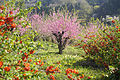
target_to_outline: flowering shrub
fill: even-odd
[[[86,54],[87,55],[92,58],[98,63],[105,66],[105,68],[107,68],[110,72],[111,70],[109,66],[114,66],[115,70],[116,68],[118,73],[119,73],[120,65],[120,44],[119,46],[120,42],[120,37],[119,39],[120,32],[119,21],[117,21],[113,20],[112,23],[112,25],[110,26],[102,27],[101,31],[99,27],[99,29],[91,29],[97,31],[98,31],[96,35],[95,32],[86,34],[85,35],[84,39],[80,42],[82,43],[76,45],[76,46],[80,45],[81,49],[82,47],[85,52]],[[87,29],[89,29],[88,27]],[[88,41],[85,41],[86,40]]]
[[[30,37],[26,37],[28,36],[27,34],[19,36],[16,26],[20,25],[19,24],[17,20],[17,19],[16,15],[11,15],[15,12],[10,11],[8,14],[5,6],[0,6],[0,11],[1,9],[2,13],[0,16],[0,47],[1,45],[0,52],[0,79],[11,80],[19,80],[36,79],[47,79],[56,80],[54,76],[55,73],[59,73],[62,71],[59,69],[59,65],[57,68],[56,66],[61,63],[59,62],[55,65],[52,66],[47,64],[47,62],[39,58],[36,58],[34,57],[36,53],[37,46],[41,45],[39,43],[39,42],[35,44],[32,37],[34,37],[34,33],[30,32],[31,34],[31,39]],[[83,76],[83,74],[81,78],[85,78]],[[73,71],[76,73],[79,73],[77,72]],[[28,38],[30,39],[25,39]],[[19,16],[21,16],[20,14]]]

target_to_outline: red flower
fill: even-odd
[[[1,16],[0,15],[0,20],[5,20],[5,17]]]
[[[29,62],[32,62],[32,59],[30,59]]]
[[[39,60],[39,63],[41,63],[41,60]]]
[[[2,5],[3,6],[0,6],[1,11],[2,10],[6,8]]]
[[[114,56],[114,54],[111,55]]]
[[[118,49],[114,48],[114,52],[115,51]]]
[[[7,66],[3,69],[6,71],[10,71],[11,67],[7,67]]]
[[[50,79],[55,80],[56,80],[54,76],[52,75],[50,75]]]
[[[37,65],[38,65],[37,61],[36,64]]]
[[[91,79],[91,77],[88,77],[88,79]]]
[[[115,20],[112,20],[112,23],[115,23]]]
[[[24,69],[24,70],[29,71],[30,69],[31,68],[26,66]]]
[[[38,72],[38,70],[35,70],[34,74]]]
[[[20,44],[22,44],[22,41],[20,41]]]
[[[11,28],[15,28],[16,26],[15,22],[14,24],[13,22],[11,25]]]
[[[72,79],[72,75],[68,75],[68,78],[71,79]]]
[[[19,52],[22,53],[22,51]]]
[[[7,26],[7,29],[10,29],[10,26]]]
[[[18,76],[16,79],[15,77],[15,80],[19,80]]]
[[[24,76],[26,76],[25,72],[23,75]]]
[[[119,32],[120,30],[120,29],[118,30]]]
[[[117,29],[120,27],[116,26]]]
[[[31,70],[32,73],[34,70]]]
[[[9,17],[5,19],[5,22],[8,24],[12,22],[13,22],[14,17],[13,19],[13,17]]]
[[[10,10],[10,14],[13,14],[12,10],[11,12]]]
[[[0,69],[2,67],[3,63],[4,62],[0,61]]]
[[[18,67],[17,65],[16,70],[20,69],[19,65]]]
[[[44,64],[44,62],[42,62],[40,66],[43,66]]]
[[[110,36],[110,40],[113,40],[115,38],[111,37]]]
[[[0,21],[0,26],[1,26],[5,24],[5,21]]]
[[[81,77],[80,75],[80,79],[83,78],[84,78],[84,74],[83,73]]]
[[[32,50],[31,49],[30,54],[33,54],[34,52],[34,50]]]

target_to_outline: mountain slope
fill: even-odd
[[[49,12],[49,9],[55,8],[56,10],[60,8],[65,8],[67,5],[67,9],[71,12],[74,8],[76,10],[78,15],[81,17],[79,18],[84,18],[88,16],[92,11],[92,8],[86,0],[40,0],[42,1],[42,5],[43,5],[41,10],[43,10],[47,12]]]
[[[101,16],[105,17],[105,15],[120,15],[120,0],[109,0],[109,1],[105,3],[97,10],[96,11],[95,13],[97,13],[97,17],[101,17]]]

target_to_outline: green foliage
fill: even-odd
[[[119,77],[115,77],[119,74],[120,74],[119,72],[120,66],[120,44],[119,46],[120,42],[120,29],[119,25],[120,25],[119,21],[112,20],[112,25],[110,26],[103,27],[102,30],[98,30],[97,34],[94,35],[96,36],[92,35],[94,36],[89,36],[89,34],[86,34],[86,38],[85,36],[84,38],[88,39],[87,42],[80,41],[82,42],[81,45],[81,46],[84,50],[86,54],[87,55],[93,59],[99,64],[104,65],[104,66],[108,71],[109,73],[110,71],[110,76],[107,78],[111,79],[115,79],[115,80],[119,79]],[[110,68],[111,65],[114,68]],[[114,69],[116,70],[113,71],[113,69]],[[100,25],[102,26],[101,23]],[[94,24],[93,26],[95,26]],[[90,34],[92,34],[91,32]],[[112,74],[111,73],[112,70]]]

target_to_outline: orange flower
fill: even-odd
[[[25,72],[23,75],[24,76],[26,76]]]
[[[19,65],[18,67],[17,65],[16,70],[20,69]]]
[[[78,72],[77,70],[76,74],[80,73]]]
[[[0,6],[1,11],[2,10],[6,8],[2,5],[3,6]]]
[[[54,76],[52,75],[50,75],[50,79],[55,80],[56,80]]]
[[[32,50],[31,49],[30,54],[33,54],[34,52],[34,50]]]
[[[32,73],[34,70],[31,70]]]
[[[12,22],[14,18],[13,17],[9,17],[5,19],[5,22],[8,24]]]
[[[120,27],[116,26],[117,29]]]
[[[31,65],[28,63],[24,63],[25,68],[26,67],[29,67]]]
[[[108,42],[105,43],[108,44]]]
[[[1,16],[0,15],[0,20],[3,19],[1,20],[5,20],[5,17]]]
[[[4,62],[0,61],[0,69],[2,67],[3,63]]]
[[[10,12],[11,16],[13,13],[11,10]]]
[[[19,59],[18,61],[18,65],[20,65],[21,61]]]
[[[16,76],[15,80],[19,80],[18,76],[17,78]]]
[[[1,26],[5,24],[5,21],[0,21],[0,26]]]
[[[72,75],[68,75],[68,78],[71,79],[72,79]]]
[[[44,62],[42,62],[40,66],[43,66],[44,64]]]
[[[55,71],[58,71],[60,69],[57,67],[56,66]]]
[[[27,57],[29,55],[26,53],[23,54]]]
[[[7,66],[3,69],[6,71],[10,71],[11,67],[7,67]]]
[[[38,70],[35,70],[34,74],[38,72]]]
[[[30,59],[29,62],[32,62],[32,59]]]
[[[39,60],[39,63],[41,63],[41,60]]]
[[[11,25],[11,28],[15,28],[16,26],[15,22],[14,24],[13,22]]]
[[[25,67],[24,70],[29,71],[30,69],[30,67]]]

